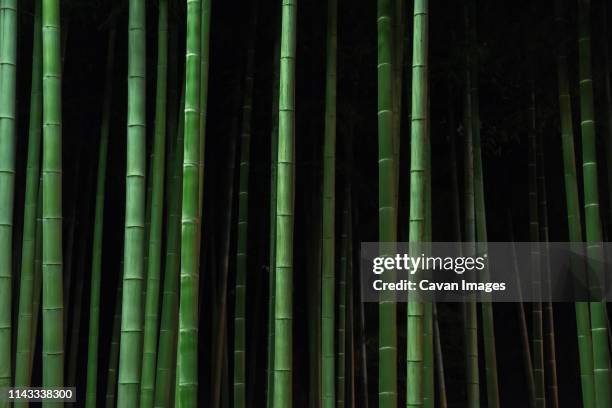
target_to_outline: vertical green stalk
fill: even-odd
[[[583,163],[585,224],[586,228],[586,241],[590,243],[598,243],[602,241],[601,220],[600,216],[598,182],[593,98],[593,89],[591,71],[590,9],[590,0],[579,0],[578,4],[579,32],[578,46],[579,52],[580,102]],[[612,406],[612,391],[610,385],[610,354],[608,343],[607,319],[604,302],[591,302],[590,306],[593,353],[594,385],[596,406]],[[597,262],[602,259],[602,248],[600,244],[587,245],[587,256]],[[593,295],[597,295],[601,289],[593,278],[590,282]],[[593,270],[597,270],[596,266],[592,265]]]
[[[42,284],[42,193],[42,176],[39,177],[38,192],[39,190],[36,214],[36,240],[35,247],[33,289],[32,312],[32,323],[31,348],[32,352],[30,358],[30,373],[32,371],[37,341],[37,336],[39,328],[39,315],[41,310]]]
[[[401,133],[402,91],[403,87],[402,80],[404,53],[404,28],[405,30],[404,4],[404,0],[394,0],[392,20],[393,41],[392,52],[393,92],[393,135],[394,157],[394,176],[395,206],[398,207],[399,191],[399,170],[400,148],[401,141],[400,134]]]
[[[465,84],[464,120],[465,133],[464,176],[464,241],[469,243],[465,256],[472,256],[475,251],[474,243],[476,239],[475,200],[474,171],[474,159],[472,107],[471,94],[471,56],[469,51],[466,55]],[[473,298],[468,302],[464,304],[464,324],[467,395],[467,407],[472,408],[478,408],[480,404],[480,387],[478,357],[478,340],[477,307]],[[466,32],[470,27],[468,6],[465,6],[464,13]]]
[[[40,157],[42,101],[42,83],[41,26],[41,0],[36,0],[35,6],[32,65],[32,73],[28,145],[23,230],[23,238],[20,282],[19,307],[15,369],[15,386],[29,386],[31,379],[31,363],[33,351],[33,339],[32,335],[33,321],[33,298],[35,267],[37,206],[39,193],[40,165]],[[26,404],[16,403],[16,406],[26,406]]]
[[[409,242],[418,244],[426,242],[428,237],[427,207],[429,203],[428,197],[429,157],[429,84],[428,63],[429,41],[428,30],[428,0],[416,0],[414,5],[412,77],[411,140],[410,199]],[[425,374],[424,369],[424,318],[425,310],[423,302],[408,299],[407,326],[407,407],[419,407],[424,405]]]
[[[246,310],[247,259],[248,247],[248,225],[249,191],[250,153],[252,112],[254,77],[254,66],[257,11],[257,2],[253,2],[252,12],[249,30],[250,35],[248,47],[244,87],[244,96],[242,108],[242,129],[240,139],[240,157],[238,211],[236,258],[235,305],[234,334],[233,407],[242,408],[246,407]]]
[[[532,84],[530,109],[531,115],[531,121],[528,138],[529,145],[528,156],[529,213],[530,225],[531,255],[531,268],[533,293],[537,296],[541,295],[541,265],[540,261],[541,255],[539,245],[539,228],[538,205],[536,149],[536,122],[535,91]],[[532,308],[532,318],[533,332],[532,337],[533,359],[533,366],[535,385],[535,391],[536,407],[541,408],[546,407],[545,392],[544,361],[542,315],[542,306],[541,302],[534,302]]]
[[[155,370],[158,334],[158,324],[162,233],[164,193],[166,134],[167,89],[168,63],[168,0],[160,0],[158,6],[158,42],[155,115],[152,168],[151,179],[152,188],[151,199],[151,212],[148,247],[147,281],[146,288],[144,334],[142,368],[142,380],[140,392],[140,407],[145,408],[151,408],[154,402]]]
[[[119,343],[121,322],[122,296],[123,287],[121,279],[118,279],[116,293],[111,339],[108,361],[109,361],[108,365],[105,398],[105,408],[112,408],[115,406],[116,398],[117,374],[119,351]],[[123,259],[120,265],[119,271],[123,271]]]
[[[327,21],[327,38],[325,108],[325,123],[323,155],[323,189],[322,212],[322,276],[321,299],[321,362],[322,366],[321,375],[322,390],[321,395],[323,408],[331,408],[336,405],[335,374],[335,335],[335,224],[335,198],[336,176],[335,168],[336,162],[336,120],[337,46],[337,14],[338,4],[337,0],[328,0]]]
[[[62,142],[61,101],[61,66],[60,5],[58,0],[43,0],[42,17],[43,71],[43,145],[42,168],[42,214],[43,254],[42,263],[43,285],[42,293],[43,325],[43,387],[62,387],[64,375],[63,307],[62,278]],[[61,407],[62,403],[44,402],[43,407]]]
[[[470,83],[471,87],[470,92],[472,115],[472,123],[474,158],[474,186],[476,218],[476,238],[478,242],[478,254],[487,253],[487,232],[485,203],[483,179],[483,162],[481,148],[480,122],[478,77],[479,73],[479,64],[477,39],[476,0],[469,1],[470,16],[469,41],[470,52],[472,56],[470,71],[471,78]],[[488,408],[496,408],[500,406],[497,367],[493,312],[493,305],[489,300],[481,303],[485,361],[485,372],[487,391]],[[485,274],[489,274],[488,269]]]
[[[12,287],[12,248],[14,194],[15,172],[16,124],[17,29],[17,0],[1,0],[0,5],[0,83],[2,87],[0,94],[0,361],[4,362],[0,366],[0,387],[12,385],[11,372],[11,362],[12,356],[11,349],[12,337],[11,333],[12,305],[11,301]]]
[[[118,388],[118,406],[138,406],[141,376],[143,325],[144,305],[143,301],[144,259],[145,244],[144,239],[145,210],[146,134],[146,67],[145,2],[141,0],[129,0],[128,43],[128,102],[127,135],[126,197],[123,286],[122,295],[122,312]]]
[[[170,157],[170,163],[169,185],[166,190],[168,206],[168,219],[165,260],[161,318],[159,332],[155,387],[155,407],[161,407],[168,406],[173,397],[176,379],[175,373],[177,352],[178,304],[177,294],[178,282],[181,220],[180,221],[182,182],[183,141],[184,115],[177,114],[184,111],[184,83],[180,85],[175,71],[170,71],[169,81],[172,81],[168,89],[169,93],[177,86],[181,86],[179,109],[176,109],[176,102],[169,101],[168,110],[168,133],[174,135],[169,142],[175,146]],[[176,26],[170,26],[170,61],[176,60]],[[170,68],[175,65],[171,63]]]
[[[395,152],[393,140],[393,79],[392,60],[393,56],[392,7],[392,0],[377,0],[378,51],[378,66],[377,70],[378,92],[378,157],[379,241],[384,243],[397,241],[397,213],[395,183],[388,180],[394,180],[395,172]],[[396,305],[393,299],[386,297],[379,301],[379,371],[378,375],[379,385],[379,407],[384,408],[397,407],[397,346]]]
[[[201,0],[187,0],[187,36],[186,57],[184,127],[183,187],[182,196],[182,215],[180,281],[179,320],[177,382],[178,382],[177,399],[179,407],[191,407],[197,405],[198,369],[198,286],[197,271],[199,263],[199,228],[198,223],[199,201],[200,125],[200,79],[201,63],[200,59],[201,45]]]
[[[434,304],[431,302],[423,302],[423,406],[426,408],[434,408],[435,402],[434,359],[434,346],[433,342],[434,338],[433,317],[433,310]],[[431,143],[427,143],[425,154],[425,202],[424,206],[425,218],[425,235],[424,242],[429,243],[433,242],[432,231],[432,177],[431,154]],[[428,125],[427,132],[427,137],[430,141],[430,129]],[[429,93],[427,94],[428,111],[429,113]],[[426,250],[429,250],[431,244],[427,244]]]
[[[112,99],[112,84],[114,60],[115,27],[111,26],[109,34],[107,53],[107,60],[105,90],[100,135],[96,189],[96,198],[94,218],[93,247],[91,274],[91,286],[89,318],[89,334],[88,339],[86,407],[91,408],[96,407],[97,399],[98,353],[99,337],[100,301],[103,233],[104,211],[104,201],[107,161],[108,145]]]
[[[337,392],[337,408],[344,408],[346,405],[346,386],[347,382],[346,375],[346,356],[347,352],[346,348],[347,340],[346,330],[347,326],[346,320],[347,284],[348,269],[350,260],[348,251],[349,249],[348,230],[349,216],[348,202],[349,192],[347,180],[345,183],[345,190],[342,214],[342,230],[340,240],[340,254],[338,285],[337,289],[338,293],[338,310],[336,336],[338,355],[337,362],[337,378],[336,382]]]
[[[277,168],[276,226],[275,281],[274,364],[273,408],[292,408],[292,352],[293,302],[292,295],[294,211],[294,167],[295,149],[294,145],[295,129],[295,69],[297,22],[297,0],[282,0],[282,20],[280,58],[279,122]]]
[[[270,162],[270,209],[269,226],[270,230],[269,279],[268,291],[269,295],[268,306],[268,325],[267,348],[267,379],[266,400],[267,408],[272,407],[272,399],[274,384],[273,376],[274,358],[274,331],[275,285],[275,269],[276,221],[277,174],[278,138],[278,116],[280,60],[280,40],[277,35],[275,42],[274,57],[274,65],[272,97],[272,110],[270,144],[271,151]]]
[[[571,101],[569,87],[566,49],[563,45],[564,41],[560,38],[557,59],[558,85],[562,149],[563,155],[564,179],[569,237],[571,242],[581,242],[583,238],[580,212],[575,159]],[[575,302],[576,317],[582,391],[583,406],[593,406],[595,402],[593,375],[593,353],[591,337],[591,327],[589,307],[588,302]],[[556,12],[557,34],[561,37],[565,30],[565,26],[560,0],[556,4]]]

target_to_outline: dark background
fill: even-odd
[[[567,45],[575,129],[577,166],[581,180],[578,103],[576,2],[566,1],[566,32],[556,35],[553,1],[501,0],[493,2],[478,1],[478,51],[485,195],[489,241],[509,241],[508,211],[512,213],[515,239],[528,241],[527,152],[526,138],[529,122],[530,79],[535,83],[538,124],[544,143],[551,242],[567,240],[567,232],[558,115],[555,49],[561,40]],[[93,213],[93,190],[103,93],[108,29],[113,20],[117,25],[113,107],[105,211],[101,344],[101,367],[106,366],[122,249],[125,171],[127,2],[79,0],[62,2],[62,30],[66,36],[63,87],[63,136],[65,241],[72,221],[76,228],[74,269],[88,277]],[[215,311],[215,278],[221,265],[224,218],[235,205],[226,203],[230,142],[239,126],[237,98],[244,70],[249,2],[213,0],[206,144],[206,168],[202,284],[200,391],[203,402],[209,394],[211,350],[211,317]],[[318,216],[323,132],[326,4],[320,1],[300,0],[298,6],[296,93],[296,189],[294,331],[294,406],[308,405],[308,302],[313,256],[313,222]],[[349,173],[354,191],[356,241],[377,241],[378,219],[376,28],[376,1],[339,1],[338,41],[338,195]],[[274,41],[278,31],[278,1],[261,1],[257,30],[250,196],[248,324],[250,357],[248,370],[256,370],[256,383],[249,390],[252,406],[262,406],[265,396],[265,346],[266,342],[270,136]],[[457,138],[459,181],[462,177],[463,108],[465,39],[462,2],[430,2],[430,44],[433,240],[453,241],[448,137]],[[527,392],[515,305],[496,304],[495,309],[496,339],[501,400],[503,406],[527,406]],[[16,217],[16,235],[21,229],[28,122],[33,9],[32,0],[20,2],[18,98],[19,130]],[[574,312],[572,304],[555,304],[559,393],[563,406],[578,406],[581,402]],[[458,304],[439,305],[449,402],[458,408],[465,402],[461,310]],[[610,218],[603,139],[610,134],[605,126],[601,0],[592,1],[592,47],[597,131],[600,147],[600,196],[605,230],[609,232]],[[407,240],[409,145],[408,57],[411,53],[411,23],[408,23],[403,87],[400,191],[399,240]],[[148,149],[152,141],[155,86],[157,2],[147,0],[147,81]],[[366,320],[370,403],[376,405],[377,371],[377,306],[366,304]],[[170,22],[179,26],[175,61],[180,76],[184,69],[184,3],[172,6]],[[87,313],[82,314],[78,384],[80,400],[84,393]],[[399,357],[405,355],[405,307],[398,306]],[[399,358],[400,404],[405,396],[405,360]],[[345,146],[350,137],[354,151],[353,168],[347,165]],[[230,272],[228,318],[232,317],[232,281]],[[181,90],[173,87],[168,94],[177,100]],[[103,395],[105,376],[100,374],[99,395]],[[40,379],[40,364],[35,364],[35,383]],[[89,305],[87,279],[83,305]],[[484,365],[480,370],[484,401]],[[230,318],[228,344],[233,344]],[[413,2],[407,2],[410,16]]]

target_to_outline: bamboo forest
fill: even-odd
[[[612,5],[606,0],[368,0],[0,0],[0,406],[86,407],[345,408],[446,407],[612,408],[612,332],[606,298],[522,298],[506,301],[474,296],[463,302],[422,300],[385,292],[372,302],[364,268],[364,243],[469,243],[514,251],[516,244],[581,243],[602,262],[612,230]],[[533,256],[531,266],[548,272],[548,281],[532,278],[540,293],[556,271]],[[520,260],[506,266],[521,275]]]

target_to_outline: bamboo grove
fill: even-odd
[[[476,296],[461,304],[386,297],[367,303],[361,267],[361,242],[406,243],[463,242],[467,257],[495,242],[533,242],[531,267],[550,270],[548,242],[588,243],[588,256],[604,263],[603,245],[612,233],[612,115],[609,10],[606,0],[551,0],[532,2],[462,0],[450,3],[425,0],[317,1],[126,0],[122,1],[0,0],[0,407],[8,407],[8,387],[76,387],[76,406],[93,407],[382,407],[612,407],[610,322],[606,302],[479,302]],[[533,276],[532,288],[541,292],[549,282]],[[45,400],[43,407],[61,407],[64,402]],[[13,402],[21,408],[31,404],[24,399]]]

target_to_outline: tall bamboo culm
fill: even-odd
[[[235,301],[234,318],[234,338],[233,403],[234,408],[246,408],[247,400],[246,391],[247,387],[246,364],[246,304],[248,263],[247,259],[248,251],[249,191],[250,154],[254,75],[256,27],[257,23],[257,1],[253,1],[249,27],[249,41],[248,45],[242,109],[242,127],[240,137],[239,190],[238,203],[238,211],[236,261]]]
[[[562,2],[557,0],[555,5],[556,9],[556,19],[558,40],[559,46],[557,52],[558,95],[560,115],[561,139],[563,159],[565,192],[567,213],[567,221],[569,232],[569,238],[571,242],[579,242],[583,241],[575,159],[574,139],[571,100],[569,88],[568,71],[565,40],[562,36],[566,29],[566,25],[564,19],[565,11],[562,7]],[[575,306],[580,367],[582,401],[584,406],[593,406],[595,402],[593,375],[593,353],[591,337],[591,329],[589,305],[587,302],[576,302]]]
[[[168,110],[168,127],[169,143],[174,146],[169,157],[169,184],[166,189],[167,211],[167,231],[161,316],[159,331],[155,386],[155,407],[166,406],[173,400],[175,389],[175,378],[177,354],[178,310],[178,285],[180,262],[181,209],[182,197],[183,133],[184,127],[184,98],[185,90],[184,81],[179,81],[178,69],[169,71],[168,95],[172,99],[171,92],[177,100],[169,99]],[[169,33],[169,60],[174,61],[177,57],[177,29],[171,25]],[[180,92],[172,91],[179,86]],[[176,93],[181,93],[177,99]]]
[[[12,300],[13,218],[15,172],[16,132],[16,90],[17,68],[17,0],[1,0],[0,5],[0,82],[2,89],[0,96],[0,362],[0,387],[7,387],[12,385],[11,369],[12,353],[11,349],[12,339]],[[4,406],[9,402],[0,402],[0,406]]]
[[[42,253],[43,295],[42,299],[43,345],[43,387],[63,386],[64,370],[64,324],[63,320],[62,261],[62,172],[61,63],[60,5],[58,0],[43,0],[42,17],[43,69],[43,138],[42,171]],[[62,407],[62,403],[44,402],[43,407]]]
[[[327,19],[327,40],[325,102],[325,122],[323,156],[322,243],[321,324],[321,378],[322,388],[321,395],[323,408],[332,408],[336,406],[335,347],[335,309],[336,305],[335,296],[335,225],[336,197],[335,193],[336,183],[336,107],[337,33],[337,16],[338,0],[328,0]]]
[[[464,111],[465,140],[464,145],[464,241],[467,242],[465,255],[471,256],[475,250],[474,243],[476,239],[475,202],[474,169],[474,159],[472,107],[471,94],[471,54],[466,52]],[[480,385],[478,359],[478,339],[477,308],[474,298],[464,304],[464,335],[467,393],[467,407],[476,408],[480,407]],[[464,16],[467,35],[470,25],[469,8],[467,4],[464,8]]]
[[[145,408],[153,407],[154,397],[157,351],[160,279],[164,199],[165,156],[166,144],[168,61],[168,0],[160,0],[158,4],[158,33],[157,56],[157,69],[155,107],[154,138],[152,150],[151,178],[150,182],[151,188],[150,227],[148,237],[147,275],[142,366],[142,379],[140,393],[140,407]]]
[[[602,239],[602,234],[599,199],[595,131],[593,86],[591,71],[590,0],[578,0],[579,36],[578,40],[579,62],[580,96],[580,109],[583,163],[584,193],[584,206],[586,233],[586,242],[591,243],[600,243]],[[591,334],[593,346],[593,362],[594,376],[595,406],[612,406],[612,393],[610,381],[610,352],[608,342],[608,324],[605,303],[597,302],[590,302],[591,320]],[[588,257],[597,260],[602,260],[602,248],[600,244],[587,245]],[[595,279],[589,279],[592,295],[597,295],[601,290]]]
[[[280,60],[279,117],[277,171],[275,266],[274,371],[273,408],[292,408],[292,384],[293,356],[292,352],[293,304],[292,294],[294,211],[294,185],[295,153],[294,149],[295,125],[295,69],[297,22],[297,0],[282,0],[282,14]]]
[[[536,135],[537,130],[536,119],[535,90],[532,84],[530,108],[530,124],[528,138],[528,168],[529,210],[531,250],[531,264],[532,286],[534,293],[538,294],[542,294],[541,251],[539,240],[538,194],[537,187]],[[533,352],[532,356],[535,386],[535,400],[537,408],[542,408],[546,407],[545,390],[544,363],[543,336],[542,313],[542,306],[541,302],[533,302],[532,309],[532,326],[533,330],[532,339],[532,346]]]
[[[86,407],[97,407],[97,384],[98,372],[100,303],[102,257],[104,210],[104,200],[106,176],[108,145],[109,141],[112,94],[112,78],[114,65],[115,25],[110,28],[108,41],[106,74],[98,157],[93,239],[93,249],[91,271],[90,305],[88,345],[87,352]]]
[[[273,377],[274,357],[274,320],[275,298],[275,279],[276,211],[277,166],[278,144],[278,113],[279,92],[280,42],[279,33],[277,33],[274,52],[274,65],[272,97],[272,109],[270,143],[270,212],[269,219],[270,237],[269,272],[268,291],[269,295],[268,304],[268,324],[267,347],[267,371],[266,400],[267,408],[271,408],[273,401],[272,397],[273,393],[274,381]]]
[[[119,406],[138,407],[139,401],[141,375],[144,301],[143,303],[145,230],[146,117],[145,107],[146,89],[146,42],[145,27],[146,19],[144,0],[130,0],[128,26],[128,97],[126,190],[123,285],[122,294],[122,312],[117,397]]]
[[[19,304],[15,369],[15,386],[29,386],[31,382],[31,363],[34,351],[33,346],[34,339],[32,335],[33,323],[34,277],[37,272],[35,268],[37,206],[39,198],[40,158],[42,102],[42,83],[41,12],[42,0],[36,0],[35,5],[33,49],[32,60],[32,76],[29,127],[27,165],[26,172],[26,185],[24,211],[22,256],[21,265]],[[26,403],[15,403],[16,407],[25,407]]]
[[[429,201],[427,197],[428,193],[429,159],[429,118],[428,31],[428,0],[416,0],[414,4],[414,11],[412,73],[411,146],[409,242],[413,244],[421,244],[427,240],[428,230],[427,219]],[[423,302],[408,299],[407,328],[407,407],[421,407],[424,403],[424,311]],[[410,250],[417,249],[421,245],[417,245]]]
[[[198,370],[198,294],[198,270],[200,246],[198,218],[199,212],[200,115],[201,33],[201,0],[187,0],[187,35],[185,71],[184,139],[181,232],[181,246],[178,349],[176,401],[179,407],[197,406]]]
[[[473,148],[474,156],[474,184],[475,204],[477,253],[487,253],[487,230],[483,174],[483,162],[481,144],[479,97],[479,56],[477,40],[477,23],[476,0],[470,0],[469,5],[470,10],[469,45],[469,51],[472,57],[470,69],[471,73],[470,92],[472,115]],[[481,305],[482,315],[482,325],[485,360],[485,371],[487,394],[488,408],[496,408],[500,406],[494,326],[493,313],[493,303],[484,301]]]
[[[384,243],[391,243],[397,241],[397,213],[395,184],[395,152],[393,140],[393,68],[392,60],[393,34],[391,17],[393,4],[392,0],[377,0],[378,49],[378,67],[377,71],[378,91],[378,158],[379,242]],[[396,304],[390,296],[386,296],[379,301],[379,342],[378,403],[381,408],[393,407],[397,406],[397,347]]]

